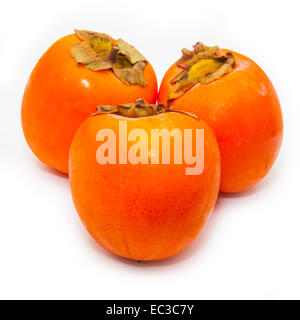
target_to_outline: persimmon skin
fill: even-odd
[[[283,121],[279,99],[271,82],[267,76],[257,64],[247,57],[235,52],[223,49],[220,53],[233,52],[236,63],[233,71],[213,82],[208,84],[198,84],[186,92],[180,97],[171,102],[170,107],[195,113],[209,124],[215,135],[219,145],[221,157],[221,182],[220,191],[225,192],[237,192],[245,190],[259,182],[270,170],[279,152],[283,135]],[[166,103],[171,86],[169,82],[181,69],[174,63],[166,73],[161,84],[159,94],[159,103]]]
[[[68,158],[69,150],[73,136],[80,125],[90,114],[94,113],[98,105],[116,105],[133,101],[139,98],[143,98],[150,103],[155,103],[157,96],[157,79],[152,67],[149,62],[144,71],[144,77],[147,87],[142,87],[138,85],[126,85],[115,76],[111,70],[93,71],[81,65],[77,65],[76,61],[71,57],[70,49],[73,45],[80,42],[79,38],[74,34],[70,34],[60,39],[51,46],[40,59],[31,74],[24,92],[22,107],[22,124],[25,137],[32,151],[42,162],[63,172],[68,174]]]
[[[160,260],[173,256],[188,246],[201,230],[215,204],[219,189],[220,179],[220,157],[217,142],[210,128],[202,120],[198,121],[186,115],[171,113],[136,119],[131,119],[114,115],[100,115],[88,118],[79,128],[73,140],[70,152],[70,182],[73,199],[78,213],[84,225],[97,242],[113,254],[136,260]],[[118,164],[107,164],[101,165],[96,162],[96,151],[102,142],[96,141],[96,133],[103,128],[109,128],[118,133],[119,120],[127,121],[128,132],[135,128],[141,128],[145,130],[150,138],[151,129],[172,128],[204,129],[205,144],[204,149],[204,172],[199,175],[185,175],[186,163],[176,164],[151,164],[149,158],[149,164]],[[128,151],[135,142],[128,141]],[[171,144],[171,160],[174,152],[173,142]],[[195,153],[195,144],[193,149]]]

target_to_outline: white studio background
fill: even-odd
[[[260,0],[238,1],[118,1],[56,1],[22,1],[10,0],[2,3],[0,13],[0,89],[1,105],[0,128],[0,298],[5,299],[80,299],[277,299],[300,298],[300,208],[299,204],[300,154],[299,148],[300,128],[300,68],[297,60],[300,52],[299,32],[300,28],[300,1],[264,1]],[[94,30],[107,33],[114,37],[121,37],[137,47],[151,61],[160,82],[165,71],[179,57],[182,46],[189,48],[199,40],[209,45],[218,45],[247,55],[259,64],[271,78],[281,100],[285,124],[284,141],[279,158],[268,176],[259,185],[244,193],[229,196],[221,195],[206,227],[194,243],[182,253],[166,261],[140,264],[112,256],[94,242],[84,229],[73,206],[67,178],[39,163],[26,145],[20,125],[20,110],[23,91],[30,73],[41,54],[58,38],[72,32],[74,28]]]

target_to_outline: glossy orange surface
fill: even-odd
[[[209,84],[198,84],[186,92],[180,97],[172,101],[171,108],[183,110],[195,113],[209,124],[215,134],[220,148],[222,168],[221,179],[221,192],[235,192],[244,190],[256,184],[266,175],[271,168],[278,154],[281,145],[283,133],[283,122],[279,99],[271,82],[261,68],[250,59],[240,54],[230,51],[234,54],[236,62],[234,70],[230,73]],[[164,76],[159,93],[159,102],[166,103],[168,99],[168,94],[171,87],[169,81],[183,69],[173,64]],[[224,54],[229,50],[223,50]]]
[[[127,85],[123,83],[109,70],[95,72],[77,64],[70,54],[70,48],[81,41],[73,34],[64,37],[54,43],[40,59],[29,78],[24,94],[22,106],[22,122],[24,134],[31,149],[42,162],[63,172],[68,173],[68,155],[72,139],[78,127],[90,114],[95,112],[97,106],[103,104],[115,105],[134,101],[139,98],[143,98],[150,103],[155,103],[157,96],[157,82],[155,73],[152,67],[148,62],[144,72],[144,78],[148,86],[144,88],[137,85]]]
[[[73,199],[79,216],[89,232],[104,248],[117,255],[137,260],[159,260],[173,256],[188,246],[201,230],[215,204],[219,189],[220,179],[220,158],[218,146],[213,133],[204,121],[195,119],[186,115],[175,113],[167,113],[159,115],[136,119],[132,119],[114,115],[98,115],[87,119],[80,127],[73,140],[70,153],[70,180]],[[143,145],[150,139],[152,129],[193,129],[204,129],[205,140],[204,149],[204,171],[199,175],[186,175],[186,163],[176,164],[172,161],[174,154],[174,144],[171,142],[171,164],[151,164],[151,157],[155,152],[148,152],[148,164],[119,164],[99,164],[96,160],[96,152],[102,142],[96,141],[97,132],[101,129],[108,128],[117,133],[117,146],[119,142],[119,121],[126,121],[128,133],[133,129],[142,129],[146,131],[149,138],[145,140],[141,140]],[[128,151],[136,142],[128,140]],[[192,150],[195,155],[195,141]],[[160,157],[162,150],[160,145]]]

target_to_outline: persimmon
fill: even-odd
[[[150,64],[137,50],[122,39],[115,40],[105,34],[80,30],[76,30],[75,34],[68,35],[60,39],[52,45],[40,59],[31,74],[24,92],[22,107],[22,124],[25,137],[30,147],[34,153],[42,162],[63,172],[68,173],[68,158],[69,150],[73,136],[80,124],[92,113],[98,104],[117,104],[126,103],[142,97],[151,102],[155,102],[157,98],[157,82],[155,72]]]
[[[174,108],[195,113],[209,124],[215,135],[219,145],[221,157],[221,192],[236,192],[244,190],[258,183],[269,171],[278,155],[282,140],[283,132],[283,123],[280,103],[274,87],[265,73],[257,64],[247,57],[238,53],[216,47],[208,47],[198,42],[192,51],[183,48],[183,57],[172,65],[166,73],[161,84],[159,94],[159,102],[169,104],[170,108]]]
[[[117,107],[103,106],[98,108],[98,112],[85,120],[76,133],[71,146],[69,170],[72,195],[78,213],[84,225],[97,242],[110,252],[120,256],[136,260],[159,260],[173,256],[188,246],[201,230],[214,206],[218,194],[220,181],[220,157],[217,143],[212,131],[204,121],[185,113],[169,112],[165,107],[147,104],[142,100],[137,100],[136,103],[123,105]],[[203,151],[204,167],[196,173],[191,162],[179,160],[187,157],[188,150],[194,157],[202,145]],[[169,163],[164,157],[168,144],[164,139],[157,148],[154,137],[158,132],[169,136]],[[179,144],[174,141],[183,141],[184,151],[177,153]],[[204,134],[204,144],[196,136],[201,130]],[[192,141],[187,140],[186,134],[192,131]]]

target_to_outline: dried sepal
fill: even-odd
[[[192,51],[185,49],[182,50],[182,57],[177,61],[177,65],[183,68],[188,69],[195,63],[201,59],[206,59],[215,58],[218,56],[219,48],[216,46],[212,47],[208,47],[204,45],[200,42],[199,42],[194,46],[194,50]]]
[[[170,99],[174,99],[179,97],[186,91],[199,82],[207,75],[213,73],[221,67],[222,63],[216,60],[212,59],[202,59],[194,64],[188,71],[184,71],[171,90],[169,96]]]
[[[108,58],[108,57],[111,51],[113,44],[111,39],[103,37],[97,37],[90,40],[91,45],[95,52],[103,58],[109,59]]]
[[[234,62],[234,58],[232,54],[231,53],[227,53],[226,55],[227,59],[225,63],[221,65],[221,67],[213,73],[211,73],[207,75],[203,78],[201,79],[201,83],[206,83],[206,84],[218,79],[222,76],[232,71],[233,70]]]
[[[110,69],[112,67],[112,63],[108,60],[108,56],[111,50],[112,46],[112,40],[107,35],[83,30],[75,30],[76,34],[82,39],[85,40],[71,47],[71,54],[77,63],[81,63],[86,67],[92,70],[97,71],[106,69]]]
[[[111,68],[111,64],[108,62],[103,60],[103,59],[99,57],[98,56],[96,60],[86,65],[85,66],[90,69],[94,71],[98,71],[110,69]]]
[[[187,78],[187,72],[184,70],[183,69],[180,73],[170,80],[170,83],[173,84],[174,84],[182,80]]]
[[[132,66],[125,67],[119,68],[115,65],[113,66],[113,70],[117,77],[123,82],[128,85],[138,84],[139,85],[143,87],[147,86],[144,80],[143,75],[143,74],[146,64],[145,62],[138,62]]]
[[[88,68],[92,70],[97,71],[107,69],[109,69],[113,66],[110,62],[105,60],[97,54],[89,44],[85,42],[80,42],[82,43],[76,44],[71,48],[71,54],[74,59],[75,59],[77,63],[80,63],[84,65]]]
[[[138,118],[156,115],[160,113],[168,111],[167,110],[167,109],[164,105],[160,104],[151,104],[147,103],[144,99],[140,98],[142,99],[137,99],[135,103],[131,103],[123,104],[116,106],[99,106],[96,108],[97,112],[92,116],[99,114],[115,114],[130,118]]]
[[[111,49],[111,50],[108,56],[108,60],[113,64],[115,64],[117,62],[118,54],[118,50],[119,50],[117,46],[113,46]]]
[[[132,68],[133,66],[131,62],[123,55],[119,54],[119,52],[118,51],[113,66],[113,67],[119,69],[128,68]]]
[[[96,107],[97,112],[91,115],[92,116],[107,114],[114,114],[122,116],[129,118],[139,118],[153,116],[165,113],[178,113],[186,115],[191,117],[197,120],[200,120],[200,118],[191,112],[187,112],[183,111],[170,109],[162,104],[148,104],[145,100],[141,98],[142,99],[137,99],[135,103],[131,103],[123,104],[116,106],[107,105],[101,106]]]
[[[137,84],[145,88],[146,84],[143,75],[145,67],[147,63],[146,59],[132,46],[120,38],[115,44],[112,38],[105,34],[101,33],[84,30],[75,30],[76,34],[83,42],[74,45],[71,49],[71,54],[77,63],[82,64],[86,67],[94,71],[98,71],[108,69],[112,69],[116,76],[124,83],[128,85]]]
[[[219,51],[218,47],[208,47],[199,42],[194,46],[194,50],[192,51],[185,49],[182,50],[182,58],[177,61],[177,65],[185,69],[181,71],[169,81],[172,86],[169,95],[169,101],[180,97],[183,93],[192,88],[195,84],[200,83],[207,84],[218,79],[224,75],[232,71],[235,63],[234,57],[232,53],[228,53],[224,56],[218,56]]]
[[[138,84],[143,87],[147,87],[143,77],[144,70],[146,66],[145,58],[141,54],[139,58],[143,60],[138,60],[138,54],[134,56],[134,53],[131,57],[131,60],[129,60],[130,54],[130,49],[127,50],[127,54],[124,49],[128,46],[124,45],[127,44],[129,46],[124,40],[118,39],[117,46],[119,49],[116,56],[114,65],[113,66],[113,70],[117,77],[123,82],[128,85]],[[120,49],[120,43],[122,49]],[[132,47],[134,52],[135,49]]]
[[[120,105],[119,107],[119,111],[121,115],[126,117],[133,118],[139,118],[149,116],[154,114],[153,109],[153,108],[146,106],[141,107],[136,104],[127,104],[125,105]]]
[[[122,115],[125,116],[132,118],[138,118],[150,116],[157,114],[161,109],[158,110],[157,105],[155,104],[150,104],[146,103],[144,99],[137,99],[135,103],[125,104],[119,106],[119,109]]]
[[[86,64],[88,64],[92,62],[97,56],[97,54],[90,45],[89,43],[85,42],[80,42],[82,43],[75,44],[75,45],[71,47],[71,53],[72,57],[76,60],[77,63]]]
[[[138,62],[146,61],[145,57],[134,47],[125,41],[121,39],[120,38],[117,42],[117,45],[119,49],[119,53],[125,55],[128,60],[133,64],[137,63]]]
[[[105,114],[116,113],[118,112],[118,108],[117,106],[105,105],[103,106],[98,106],[96,109],[96,110],[98,114],[100,113]]]
[[[75,33],[80,39],[84,41],[86,40],[88,41],[97,37],[104,38],[106,38],[112,40],[112,38],[108,36],[108,35],[104,33],[100,33],[86,30],[80,30],[74,29]]]

